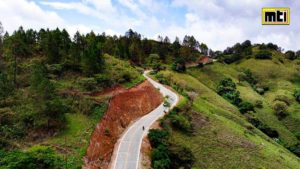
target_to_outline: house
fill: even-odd
[[[205,57],[200,58],[198,62],[198,64],[204,65],[209,64],[214,62],[214,60],[208,56],[203,56]]]

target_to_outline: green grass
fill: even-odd
[[[67,162],[68,168],[81,168],[83,158],[85,154],[90,141],[90,137],[96,125],[102,117],[104,112],[106,111],[106,106],[102,106],[95,109],[94,113],[92,115],[88,116],[79,113],[71,114],[66,114],[67,122],[67,126],[65,130],[58,135],[49,139],[44,141],[42,144],[48,145],[53,147],[61,154],[65,157],[67,156]]]
[[[215,93],[216,86],[220,80],[226,77],[231,77],[236,83],[238,73],[241,68],[237,65],[224,65],[220,63],[206,66],[202,69],[192,68],[188,70],[188,74],[184,74],[167,71],[160,72],[167,80],[173,84],[179,85],[188,91],[195,91],[198,95],[193,102],[193,111],[198,112],[200,116],[207,117],[208,121],[206,124],[197,128],[196,134],[191,136],[175,130],[172,133],[172,141],[186,146],[190,148],[196,158],[196,162],[194,166],[200,168],[224,168],[228,169],[233,168],[259,168],[300,168],[300,159],[275,141],[270,138],[247,122],[244,116],[240,114],[237,108]],[[262,100],[265,108],[258,110],[255,114],[259,119],[278,130],[281,140],[288,144],[292,144],[297,141],[295,135],[296,131],[292,131],[286,126],[284,121],[279,121],[273,112],[270,106],[274,96],[261,96],[254,91],[249,84],[243,82],[238,85],[238,89],[241,93],[242,98],[253,103],[257,100]],[[297,128],[295,121],[290,128]],[[277,91],[277,88],[271,91]],[[287,118],[286,121],[292,121]],[[288,79],[288,75],[284,78]],[[295,109],[297,107],[290,106]]]

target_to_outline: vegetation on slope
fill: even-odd
[[[299,68],[299,61],[293,57],[288,57],[280,51],[276,45],[270,44],[266,45],[257,45],[251,48],[251,52],[242,51],[250,49],[236,45],[231,49],[219,55],[220,61],[213,64],[199,67],[190,68],[184,73],[178,73],[170,71],[161,71],[154,76],[161,82],[171,86],[190,100],[191,104],[190,109],[176,108],[176,116],[185,117],[184,123],[174,123],[174,111],[162,120],[163,131],[169,132],[168,142],[178,144],[190,149],[195,159],[193,165],[194,167],[205,168],[238,168],[299,168],[299,131],[299,104],[297,101],[297,90],[299,87],[298,78]],[[223,56],[227,59],[232,57],[232,61],[223,60]],[[192,130],[186,130],[186,126],[192,126]],[[262,55],[257,58],[257,54]],[[185,167],[183,163],[181,167]]]

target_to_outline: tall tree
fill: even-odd
[[[206,44],[202,43],[201,43],[199,47],[202,54],[208,55],[208,48]]]
[[[29,124],[35,128],[41,128],[50,130],[51,129],[56,129],[62,127],[64,124],[65,117],[64,114],[66,112],[66,108],[59,99],[56,95],[54,86],[51,82],[47,77],[47,73],[44,64],[36,62],[34,63],[31,75],[31,82],[30,87],[31,95],[34,101],[34,106],[35,114],[32,119],[34,119],[33,124]]]
[[[4,29],[1,22],[0,23],[0,60],[2,58],[3,54],[3,37]]]
[[[102,56],[102,52],[100,48],[100,43],[97,42],[96,36],[93,31],[92,33],[87,34],[86,39],[86,45],[83,52],[82,64],[82,68],[84,73],[90,76],[96,73],[100,73],[102,71],[104,63],[104,60]]]

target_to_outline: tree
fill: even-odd
[[[171,47],[172,49],[172,54],[174,58],[176,58],[180,57],[180,50],[181,46],[180,41],[178,37],[176,37],[174,42],[173,42]]]
[[[296,53],[290,50],[285,53],[285,57],[290,60],[295,60],[297,58]]]
[[[0,99],[6,98],[7,97],[11,94],[13,90],[13,86],[11,82],[9,80],[6,74],[0,72]]]
[[[272,59],[272,53],[268,51],[264,50],[263,51],[259,51],[255,56],[256,59]]]
[[[157,147],[161,144],[166,145],[166,141],[169,136],[169,133],[167,131],[155,129],[150,129],[149,132],[148,136],[150,143],[152,147]]]
[[[0,60],[2,58],[3,54],[3,37],[4,29],[1,22],[0,23]]]
[[[239,108],[240,112],[244,114],[245,113],[249,112],[250,111],[254,111],[254,107],[253,104],[252,104],[248,102],[242,102],[239,106]]]
[[[236,84],[230,78],[226,78],[220,81],[218,86],[217,87],[217,93],[222,96],[222,97],[226,99],[233,104],[237,106],[239,106],[242,101],[240,97],[240,93],[236,90]]]
[[[52,129],[61,128],[64,124],[65,118],[64,114],[67,110],[65,106],[61,103],[60,99],[56,96],[55,91],[55,87],[47,77],[46,69],[44,65],[40,63],[36,62],[33,66],[32,71],[30,87],[31,94],[34,101],[34,108],[35,114],[32,115],[34,119],[33,124],[28,124],[36,128],[41,128]]]
[[[102,53],[100,48],[100,44],[97,41],[96,36],[93,31],[92,33],[87,34],[86,39],[86,45],[83,51],[82,65],[82,69],[85,74],[90,76],[94,74],[99,73],[102,71],[104,63],[104,58],[103,60]]]
[[[294,96],[299,103],[300,103],[300,89],[296,89],[294,92]]]
[[[172,67],[172,70],[179,72],[185,72],[186,70],[185,62],[183,58],[181,57],[177,58],[174,59],[176,59],[174,63],[173,62],[171,69]]]
[[[200,47],[200,50],[202,54],[204,54],[208,55],[208,48],[206,44],[202,43],[201,43],[199,47]]]
[[[288,115],[287,108],[288,110],[288,106],[285,102],[281,101],[275,101],[275,103],[273,105],[273,109],[275,112],[275,114],[278,118],[280,120],[284,118]]]
[[[148,58],[147,59],[147,65],[150,67],[155,71],[160,71],[162,66],[160,65],[162,64],[160,58],[161,57],[157,54],[150,54]]]
[[[299,59],[300,59],[300,50],[299,50],[294,54],[296,54],[296,58]]]

